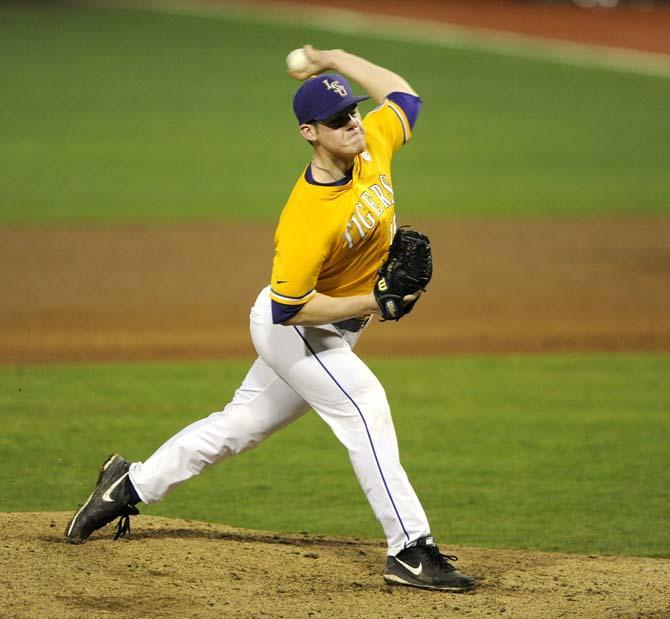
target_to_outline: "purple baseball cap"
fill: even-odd
[[[324,120],[333,116],[344,109],[359,102],[371,98],[367,96],[354,96],[351,87],[342,75],[330,73],[314,76],[305,80],[296,92],[293,99],[293,109],[297,119],[300,124]]]

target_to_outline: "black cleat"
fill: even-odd
[[[95,488],[87,500],[77,511],[67,526],[65,533],[68,542],[76,544],[84,543],[93,532],[120,517],[115,540],[130,532],[130,520],[129,516],[139,514],[138,508],[130,504],[130,482],[128,476],[130,463],[118,454],[113,454],[107,458],[100,468],[98,480]]]
[[[432,537],[425,537],[418,540],[416,545],[405,549],[393,557],[388,557],[384,578],[387,583],[395,585],[404,585],[422,588],[454,592],[464,592],[472,590],[475,585],[475,581],[472,577],[462,574],[448,560],[455,561],[457,557],[440,554],[438,547],[432,542]]]

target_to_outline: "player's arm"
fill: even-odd
[[[379,311],[374,294],[344,297],[331,297],[317,292],[306,304],[302,305],[292,317],[280,323],[284,325],[301,325],[305,326],[325,324],[362,316],[368,315]]]
[[[292,325],[305,326],[326,324],[381,312],[372,292],[366,295],[343,297],[332,297],[318,293],[313,296],[305,305],[297,307],[282,306],[273,300],[273,322],[288,326]],[[417,300],[421,295],[421,291],[415,294],[405,296],[403,300],[407,303]],[[282,314],[292,316],[282,321]]]
[[[378,103],[382,103],[387,96],[393,92],[405,93],[416,96],[418,95],[404,78],[388,69],[375,64],[363,58],[339,49],[325,50],[314,49],[310,44],[303,47],[310,64],[302,71],[289,73],[297,79],[303,80],[313,75],[327,71],[334,71],[354,80]]]

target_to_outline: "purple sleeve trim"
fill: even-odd
[[[296,315],[302,308],[305,304],[297,305],[287,305],[279,303],[271,299],[271,301],[273,324],[280,324]]]
[[[410,128],[413,129],[415,123],[419,113],[422,103],[421,97],[402,92],[391,92],[386,98],[392,101],[402,108],[406,115],[410,125]]]

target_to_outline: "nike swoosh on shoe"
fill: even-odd
[[[116,487],[129,475],[126,473],[122,476],[111,485],[102,496],[102,500],[106,502],[112,502],[115,500],[111,496],[111,494]]]
[[[413,574],[413,575],[418,576],[422,574],[422,565],[421,561],[417,567],[413,567],[406,563],[396,557],[396,561],[399,563],[406,569]]]

